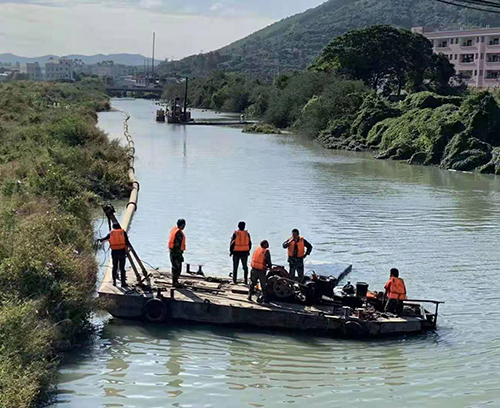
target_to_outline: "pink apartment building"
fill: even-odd
[[[434,52],[446,55],[454,65],[457,72],[467,79],[468,85],[478,87],[500,87],[500,28],[493,28],[477,29],[454,31],[435,31],[426,27],[413,27],[412,31],[423,35],[433,43]]]

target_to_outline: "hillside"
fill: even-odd
[[[103,61],[113,60],[115,64],[120,64],[132,66],[143,66],[145,57],[139,54],[125,54],[112,54],[108,55],[100,54],[89,56],[74,54],[65,56],[66,58],[73,59],[81,59],[86,65],[96,64]],[[60,56],[54,55],[48,55],[37,57],[24,57],[9,53],[0,54],[0,62],[9,63],[14,63],[18,62],[22,64],[25,63],[30,63],[37,62],[40,64],[44,64],[50,58],[57,58]]]
[[[282,20],[230,45],[214,52],[192,56],[179,61],[162,63],[161,68],[165,73],[174,73],[195,76],[205,75],[212,70],[232,71],[260,75],[273,75],[277,72],[304,69],[333,37],[343,34],[350,29],[359,28],[375,24],[387,24],[407,28],[418,26],[431,26],[437,29],[458,29],[466,27],[500,26],[500,15],[464,9],[430,0],[330,0],[315,8]]]

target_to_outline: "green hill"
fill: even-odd
[[[334,37],[342,34],[349,30],[375,24],[387,24],[407,28],[418,26],[429,26],[439,29],[454,29],[490,26],[500,26],[500,15],[496,14],[464,9],[430,0],[330,0],[315,8],[282,20],[251,35],[214,52],[187,57],[182,60],[163,63],[160,68],[160,72],[196,76],[203,76],[214,70],[232,71],[271,76],[278,72],[304,69],[319,53],[326,44]]]

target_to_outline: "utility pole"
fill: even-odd
[[[152,66],[151,73],[152,81],[154,81],[154,75],[155,57],[155,32],[153,32],[153,42],[152,59]]]

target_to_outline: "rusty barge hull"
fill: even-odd
[[[186,287],[181,289],[172,287],[169,283],[170,279],[168,274],[152,271],[155,290],[145,292],[133,286],[135,279],[134,274],[128,273],[131,289],[126,291],[109,283],[103,283],[99,291],[99,296],[105,301],[108,312],[115,318],[142,320],[157,324],[170,325],[177,321],[205,324],[222,325],[250,328],[296,331],[325,335],[333,337],[349,337],[368,338],[423,333],[433,328],[426,316],[390,317],[370,321],[339,315],[331,304],[325,303],[312,306],[274,301],[263,304],[247,300],[247,287],[241,284],[235,285],[228,282],[211,282],[204,278],[182,275],[180,280]],[[150,302],[156,302],[155,307],[164,308],[152,317],[148,310]]]

